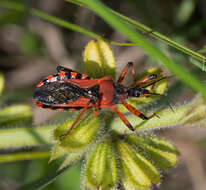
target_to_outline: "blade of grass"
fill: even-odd
[[[51,153],[49,152],[41,152],[37,151],[39,152],[24,152],[18,153],[2,154],[0,156],[0,163],[11,162],[12,162],[27,160],[40,159],[45,158],[49,158]]]
[[[128,39],[134,43],[138,43],[140,47],[153,57],[160,61],[172,72],[181,80],[189,86],[194,90],[201,93],[206,99],[206,89],[201,83],[193,74],[188,72],[184,67],[178,64],[176,64],[166,56],[158,49],[148,42],[136,31],[128,25],[123,22],[120,18],[115,15],[102,3],[98,0],[90,0],[86,1],[80,0],[78,2],[84,3],[85,4],[94,12],[98,15],[110,25],[115,29],[119,31],[124,35],[128,37]]]
[[[25,124],[31,124],[32,120],[32,116],[31,107],[26,105],[22,105],[24,104],[20,105],[16,105],[8,106],[0,110],[0,128],[5,127],[18,126],[20,123],[22,126],[23,122]]]
[[[122,19],[127,23],[128,23],[133,26],[137,29],[153,37],[162,41],[170,46],[175,48],[192,57],[198,60],[203,62],[206,61],[206,57],[197,52],[194,51],[172,40],[166,36],[156,31],[155,31],[147,26],[137,21],[131,19],[123,15],[118,13],[118,12],[111,10],[114,14],[118,16]]]
[[[41,11],[37,9],[31,8],[29,8],[21,4],[16,2],[6,1],[1,1],[0,3],[0,7],[1,6],[5,8],[8,8],[13,10],[23,12],[27,12],[34,16],[36,16],[43,19],[55,24],[81,33],[94,38],[102,38],[101,36],[97,34],[83,28],[64,20],[48,14]]]
[[[37,9],[31,8],[29,8],[21,4],[16,2],[6,1],[0,1],[0,6],[6,8],[16,11],[25,12],[27,12],[34,16],[38,17],[42,19],[50,22],[60,26],[80,33],[93,38],[100,39],[101,39],[113,45],[126,46],[134,46],[138,44],[125,43],[121,43],[110,41],[110,40],[103,37],[99,34],[92,32],[77,25],[73,24],[69,22],[54,16],[48,14],[41,11]]]
[[[139,22],[121,14],[109,8],[107,9],[110,11],[124,21],[124,22],[129,24],[142,32],[147,34],[167,44],[172,47],[177,49],[190,56],[197,60],[201,61],[202,62],[206,62],[206,57],[200,54],[202,52],[196,52],[176,42],[172,40],[166,36],[156,31],[155,31],[149,27]],[[89,7],[83,2],[79,2],[79,0],[65,0],[72,3],[73,3],[77,5],[81,5],[87,8]]]

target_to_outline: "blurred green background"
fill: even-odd
[[[57,65],[62,65],[79,71],[83,71],[82,62],[82,53],[86,44],[93,38],[66,29],[30,15],[28,12],[20,12],[2,8],[0,2],[0,70],[3,74],[5,78],[5,89],[2,96],[1,107],[21,103],[32,106],[34,115],[33,120],[34,124],[54,123],[63,120],[67,117],[67,113],[59,113],[38,108],[32,103],[32,95],[36,84],[46,76],[55,73]],[[123,1],[125,0],[114,1],[104,0],[103,2],[113,9],[142,23],[180,43],[184,44],[193,50],[197,50],[203,47],[206,43],[206,0],[158,0],[154,1],[148,0],[143,1],[131,0]],[[180,161],[176,168],[163,173],[162,185],[158,187],[154,185],[153,189],[170,190],[202,190],[206,189],[206,165],[204,161],[206,160],[206,130],[203,128],[194,128],[165,130],[158,133],[176,144],[181,153]],[[62,0],[21,0],[20,2],[25,5],[42,11],[58,17],[99,34],[110,40],[120,42],[127,42],[127,39],[117,31],[115,31],[93,13],[84,7],[77,6]],[[6,163],[0,163],[0,189],[11,190],[16,189],[20,184],[29,183],[50,173],[54,173],[61,162],[55,162],[48,164],[48,159],[41,160],[25,161]],[[140,48],[132,46],[131,47],[111,46],[117,61],[117,72],[118,74],[127,62],[134,61],[137,73],[140,73],[147,68],[151,66],[158,67],[154,60],[146,56]],[[51,184],[44,188],[47,190],[59,189],[64,190],[76,190],[80,189],[80,172],[81,164],[79,163],[68,169]],[[185,65],[196,72],[202,79],[202,83],[206,82],[205,74],[188,61],[182,53],[155,40],[154,44],[174,59],[175,61]],[[171,97],[171,104],[182,104],[186,101],[190,101],[194,94],[190,89],[184,88],[183,84],[178,83],[175,87],[177,93]],[[11,152],[15,150],[0,150],[3,153],[7,151]]]

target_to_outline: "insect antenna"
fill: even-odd
[[[169,78],[174,77],[173,75],[169,76],[166,76],[159,79],[155,81],[153,81],[153,82],[142,87],[143,88],[145,88],[154,84],[162,80]],[[168,104],[169,107],[174,114],[175,112],[172,106],[169,101],[166,100]],[[161,96],[163,95],[158,93],[152,92],[151,93],[152,95],[156,95]]]
[[[175,112],[175,111],[169,101],[167,101],[167,102],[169,106],[169,107],[174,114]]]
[[[154,95],[162,96],[162,94],[152,92],[149,94]]]

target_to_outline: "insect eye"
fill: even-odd
[[[157,75],[156,74],[153,74],[149,75],[150,80],[151,79],[153,79],[157,78]]]
[[[119,95],[121,92],[118,88],[116,91]]]

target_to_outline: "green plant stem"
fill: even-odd
[[[51,153],[49,152],[20,152],[22,153],[17,153],[5,154],[1,154],[0,157],[0,163],[3,162],[3,163],[8,162],[20,161],[27,160],[40,159],[45,158],[49,158]]]
[[[153,57],[160,61],[172,72],[181,80],[189,86],[194,90],[201,93],[206,99],[206,89],[201,83],[193,74],[188,72],[184,67],[179,64],[174,63],[173,61],[166,56],[158,49],[151,44],[146,41],[139,33],[132,28],[126,24],[115,15],[102,3],[98,0],[89,0],[87,1],[79,0],[79,2],[86,4],[90,9],[98,15],[110,25],[115,29],[119,31],[123,34],[128,37],[128,39],[134,43],[138,43],[140,47]]]
[[[170,46],[175,48],[192,57],[197,60],[201,62],[206,62],[206,57],[200,54],[201,53],[203,53],[200,51],[196,52],[176,42],[172,40],[166,36],[156,31],[155,31],[149,27],[139,22],[121,14],[109,8],[107,9],[113,13],[113,14],[117,16],[124,21],[124,22],[129,24],[142,32],[147,34],[169,45]],[[72,3],[73,3],[77,5],[82,5],[87,8],[89,7],[83,2],[78,1],[80,0],[65,0]]]
[[[31,8],[29,8],[16,2],[2,1],[0,1],[0,6],[13,10],[25,13],[26,12],[30,13],[32,15],[40,18],[55,24],[68,29],[75,31],[88,36],[93,37],[91,38],[101,39],[113,45],[124,46],[135,46],[138,44],[125,43],[121,43],[112,41],[103,37],[99,34],[92,32],[77,25],[71,23],[62,19],[56,17],[43,12],[37,9]]]
[[[111,10],[113,13],[121,18],[126,22],[130,24],[136,28],[137,29],[157,39],[158,39],[172,47],[173,47],[190,56],[200,61],[200,62],[204,62],[206,61],[206,57],[200,54],[202,52],[199,52],[199,53],[192,50],[172,40],[166,36],[156,31],[155,31],[147,26],[141,23],[131,19],[123,15],[118,13],[118,12]]]

